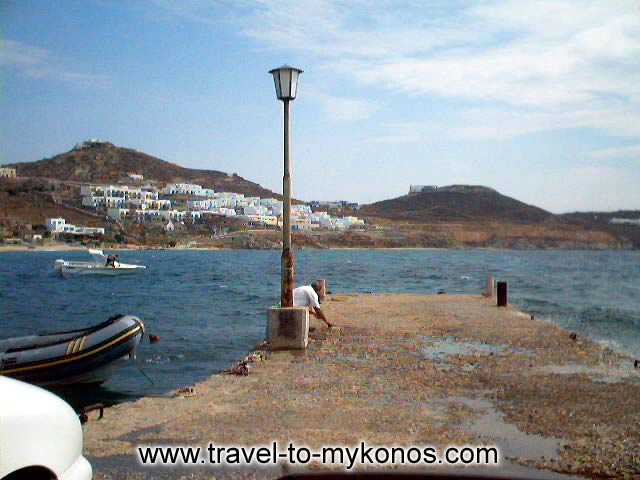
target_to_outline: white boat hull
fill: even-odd
[[[116,262],[106,266],[106,257],[100,250],[89,250],[96,260],[93,262],[68,261],[61,259],[56,260],[54,264],[55,271],[61,275],[82,274],[109,275],[118,275],[128,273],[134,273],[146,269],[146,266]]]

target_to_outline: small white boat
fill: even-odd
[[[108,263],[108,257],[104,254],[102,250],[93,249],[89,249],[88,252],[95,260],[91,262],[69,261],[61,259],[57,259],[54,264],[55,271],[61,275],[76,274],[90,274],[113,275],[128,273],[134,273],[146,269],[147,266],[123,263],[115,260]]]

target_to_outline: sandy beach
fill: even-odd
[[[0,253],[32,252],[53,252],[58,251],[62,252],[69,251],[86,251],[86,247],[79,246],[75,246],[63,244],[53,244],[51,245],[36,246],[28,245],[0,245]]]
[[[181,478],[177,467],[141,468],[134,453],[138,444],[206,446],[210,441],[218,444],[261,445],[274,441],[294,441],[314,448],[330,444],[351,445],[363,440],[376,445],[499,445],[504,460],[496,473],[554,478],[559,473],[592,477],[613,476],[622,478],[640,474],[640,370],[634,368],[632,359],[603,348],[593,342],[511,308],[497,308],[491,300],[473,296],[424,295],[338,295],[327,299],[326,313],[338,326],[330,330],[314,320],[309,348],[303,352],[266,352],[266,360],[252,364],[248,376],[217,374],[195,386],[195,395],[185,397],[177,393],[114,406],[105,412],[105,418],[85,425],[85,451],[95,468],[97,479],[128,478]],[[286,465],[268,470],[186,469],[190,478],[274,477],[290,470]],[[489,467],[473,467],[480,472]]]
[[[79,245],[71,245],[64,243],[50,243],[52,244],[38,245],[0,245],[0,253],[33,252],[86,252],[90,248],[97,248],[112,251],[127,251],[150,250],[166,249],[166,248],[143,246],[110,246],[90,247]],[[203,250],[200,248],[194,248],[194,250]],[[211,248],[211,250],[217,250],[217,248]],[[176,250],[180,250],[182,248],[175,248]],[[204,248],[204,250],[209,250],[209,248]]]

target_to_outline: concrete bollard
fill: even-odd
[[[495,281],[492,275],[489,275],[487,280],[486,291],[484,292],[484,296],[488,298],[492,298],[494,296],[495,288]]]
[[[324,279],[318,279],[320,280],[316,280],[316,282],[319,286],[320,293],[318,295],[320,301],[322,301],[325,299],[327,292],[326,284],[326,280]]]
[[[304,349],[308,346],[309,323],[309,310],[305,307],[291,307],[285,308],[273,307],[268,310],[268,314],[266,334],[266,339],[271,349]]]
[[[497,284],[497,307],[506,307],[508,303],[507,282],[503,281],[499,281]]]

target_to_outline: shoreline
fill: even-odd
[[[180,247],[129,246],[107,247],[109,246],[91,247],[61,244],[59,245],[36,246],[14,245],[0,245],[0,253],[72,252],[85,252],[89,248],[95,248],[112,251],[240,251],[280,251],[280,248],[234,248],[206,246],[202,247]],[[602,252],[606,251],[615,252],[636,252],[640,249],[576,249],[554,248],[539,248],[523,249],[488,247],[454,247],[448,248],[440,247],[335,247],[317,248],[305,246],[297,247],[297,251],[417,251],[471,251],[476,250],[497,252],[501,251],[518,252],[540,252],[545,251],[554,252],[590,252],[595,251]]]
[[[309,348],[303,352],[267,352],[265,361],[252,364],[248,378],[218,373],[195,385],[195,397],[145,398],[107,408],[104,420],[85,425],[85,448],[97,469],[98,479],[133,469],[141,475],[132,478],[153,478],[153,470],[139,469],[133,455],[135,443],[204,445],[208,442],[245,445],[292,440],[305,445],[354,444],[362,438],[370,444],[427,444],[432,445],[497,443],[509,458],[504,467],[510,474],[530,474],[533,468],[564,473],[594,475],[619,474],[640,466],[628,462],[629,449],[640,448],[640,431],[629,430],[640,417],[640,372],[634,371],[631,358],[608,350],[544,320],[533,320],[516,308],[497,309],[490,300],[475,296],[388,294],[333,295],[326,303],[328,316],[339,326],[329,331],[314,319]],[[594,423],[600,425],[596,438],[591,427]],[[202,479],[215,472],[204,469]]]

